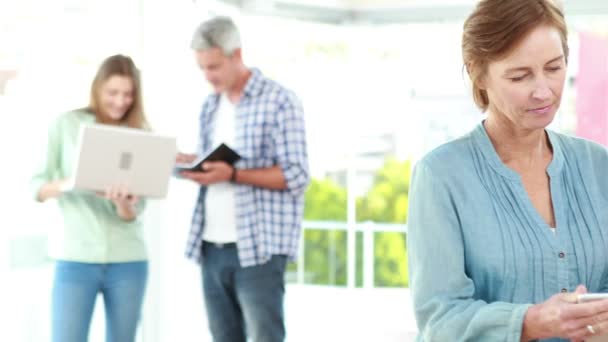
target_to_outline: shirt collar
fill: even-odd
[[[256,68],[251,68],[251,74],[245,85],[243,93],[245,97],[254,97],[258,95],[262,92],[264,83],[264,77],[260,70]]]
[[[495,149],[486,131],[482,121],[473,132],[473,136],[476,141],[478,146],[491,166],[502,175],[513,180],[519,180],[520,176],[518,173],[508,167],[502,162]],[[553,150],[553,157],[547,169],[549,176],[553,177],[560,173],[563,165],[564,158],[558,134],[546,128],[545,130]]]
[[[251,74],[244,87],[243,92],[243,97],[254,97],[259,95],[262,93],[265,80],[264,76],[259,69],[255,68],[250,68]],[[221,97],[222,93],[212,93],[212,102],[209,111],[213,113],[219,104]]]

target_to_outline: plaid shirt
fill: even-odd
[[[277,166],[281,168],[287,184],[287,190],[274,190],[242,184],[236,184],[235,207],[238,242],[237,243],[241,267],[260,265],[269,261],[272,255],[280,254],[287,255],[292,261],[296,257],[301,230],[304,202],[304,193],[309,182],[308,161],[303,113],[301,105],[295,94],[277,83],[263,76],[259,70],[253,69],[242,96],[236,108],[235,127],[235,146],[231,146],[243,158],[236,164],[236,168],[247,169]],[[205,199],[207,187],[201,186],[192,221],[192,225],[187,244],[186,256],[200,263],[202,258],[201,251],[202,235],[205,224]],[[200,117],[200,136],[199,153],[211,149],[214,115],[217,111],[220,98],[219,94],[212,94],[205,100]]]

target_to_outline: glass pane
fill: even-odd
[[[374,244],[374,285],[378,287],[408,287],[408,273],[406,245],[406,234],[398,232],[379,232],[374,234],[375,239]]]
[[[306,248],[304,252],[304,283],[308,284],[323,285],[342,286],[346,285],[346,233],[342,230],[323,230],[311,228],[306,230],[304,234],[306,241]]]

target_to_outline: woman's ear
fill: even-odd
[[[482,90],[486,90],[487,86],[487,74],[482,74],[484,75],[479,75],[479,76],[475,82],[476,83],[476,87]]]
[[[473,64],[471,63],[466,63],[464,66],[470,79],[474,84],[476,88],[484,90],[486,89],[486,85],[485,74],[483,75],[477,70],[475,68]]]

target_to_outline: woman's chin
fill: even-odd
[[[528,126],[531,129],[543,129],[550,125],[553,122],[554,116],[547,116],[543,117],[536,117],[532,120],[529,121]]]
[[[122,120],[124,117],[124,113],[109,113],[105,115],[106,119],[109,121],[117,122]]]

